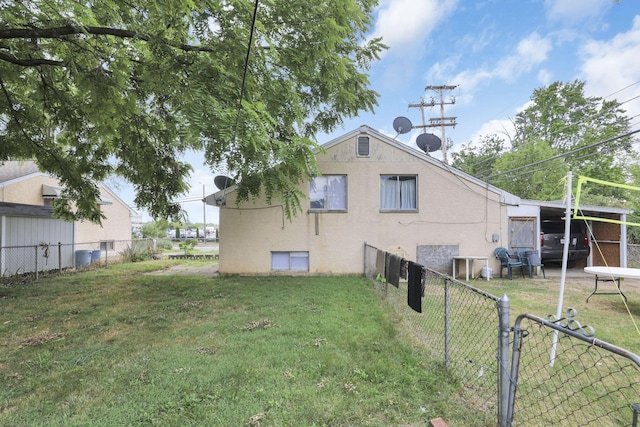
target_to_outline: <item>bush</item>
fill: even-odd
[[[156,242],[156,248],[159,249],[172,250],[173,248],[173,244],[171,240],[165,239],[158,239]]]
[[[182,249],[185,251],[185,255],[189,255],[192,251],[195,246],[197,245],[198,241],[197,239],[189,238],[179,244],[180,249]]]
[[[143,240],[139,241],[132,241],[131,246],[127,246],[127,248],[120,253],[124,261],[133,262],[147,260],[151,258],[152,252],[152,248],[148,240]]]

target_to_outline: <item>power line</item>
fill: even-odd
[[[595,119],[608,113],[611,110],[602,110],[590,115],[583,117],[580,121],[570,124],[568,124],[554,131],[554,132],[549,135],[552,136],[561,132],[565,129],[571,126],[577,125],[591,119]],[[640,95],[638,95],[618,103],[617,107],[637,99],[640,98]],[[635,83],[613,93],[616,93],[626,89],[632,86],[637,83]],[[629,117],[626,117],[629,121],[639,116],[637,115]],[[477,165],[481,165],[481,164],[491,160],[492,159],[486,159],[481,162]],[[570,151],[564,154],[567,155],[573,153]],[[584,147],[580,149],[585,149],[590,147]],[[515,152],[519,151],[516,147]],[[483,174],[479,174],[479,176],[483,176]],[[490,170],[487,172],[491,172]]]
[[[636,85],[640,83],[640,81],[637,81],[627,86],[612,93],[604,97],[604,99],[608,98],[631,87]]]
[[[246,54],[242,81],[240,94],[237,107],[237,112],[233,140],[236,141],[239,122],[240,115],[242,106],[242,101],[244,97],[247,74],[248,74],[248,68],[255,29],[255,25],[256,25],[259,0],[255,0],[254,10],[250,32],[248,45]]]
[[[508,171],[495,174],[485,178],[487,180],[514,172],[548,162],[561,158],[565,157],[580,151],[596,147],[618,139],[624,138],[640,132],[640,129],[636,129],[638,130],[631,131],[621,135],[615,136],[599,142],[582,147],[577,148],[564,153],[559,154],[546,159],[515,168]]]

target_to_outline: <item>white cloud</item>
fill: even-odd
[[[544,86],[546,86],[550,84],[552,80],[552,75],[549,71],[545,69],[542,69],[538,71],[537,80]]]
[[[555,23],[560,23],[565,26],[570,26],[585,21],[602,16],[606,10],[615,3],[611,0],[545,0],[545,6],[547,9],[547,19]]]
[[[597,41],[593,40],[586,43],[581,50],[581,57],[584,61],[581,68],[581,79],[586,81],[585,91],[588,96],[599,96],[604,97],[617,92],[613,97],[622,102],[640,94],[640,85],[636,84],[640,79],[640,62],[637,55],[640,51],[640,14],[634,18],[632,27],[629,31],[617,34],[613,39],[605,41]],[[640,113],[640,102],[636,100],[623,105],[629,117]]]
[[[482,136],[495,135],[499,137],[505,141],[505,145],[509,143],[509,137],[514,135],[515,129],[511,120],[507,119],[500,120],[492,120],[485,123],[472,135],[471,140],[475,142],[479,141]]]
[[[496,69],[495,74],[504,79],[510,81],[529,71],[535,66],[546,61],[548,55],[552,48],[551,43],[549,39],[540,37],[537,33],[533,33],[519,42],[514,54],[499,61]]]
[[[535,66],[545,62],[552,47],[551,40],[542,37],[536,33],[532,33],[518,43],[512,55],[506,56],[499,60],[494,68],[489,69],[483,68],[465,70],[449,80],[461,86],[465,91],[469,91],[475,88],[478,84],[495,78],[499,78],[506,81],[512,81],[523,74],[532,70]]]
[[[383,37],[383,43],[390,47],[388,53],[402,54],[416,51],[422,47],[424,42],[440,21],[455,8],[456,0],[392,0],[381,3],[378,9],[376,23],[371,37]]]

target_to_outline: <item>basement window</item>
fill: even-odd
[[[272,271],[309,271],[309,252],[298,251],[296,252],[272,252],[271,261],[271,267]]]

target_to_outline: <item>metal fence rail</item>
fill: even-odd
[[[640,360],[637,355],[592,337],[592,329],[582,325],[575,319],[576,313],[569,309],[566,318],[553,322],[527,314],[519,316],[515,324],[512,395],[513,426],[540,426],[559,425],[582,426],[621,426],[636,425],[633,421],[635,414],[634,405],[640,402]]]

